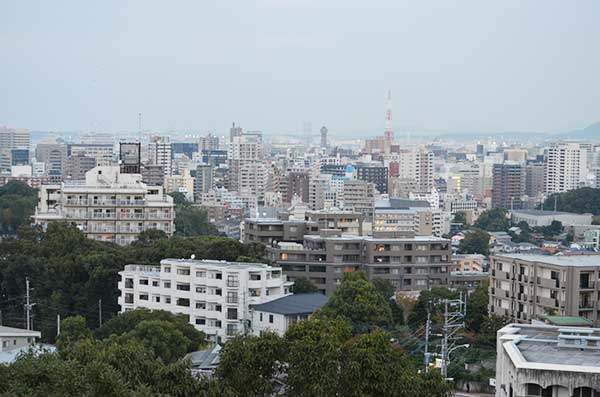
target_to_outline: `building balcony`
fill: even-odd
[[[586,282],[580,282],[579,286],[580,290],[594,290],[596,286],[596,282],[594,281],[590,281]]]
[[[144,200],[118,200],[117,203],[121,206],[144,206],[146,203],[146,201]]]
[[[560,280],[541,278],[543,277],[537,277],[537,284],[543,287],[550,288],[559,288],[560,286]]]
[[[91,206],[113,206],[117,205],[117,200],[109,200],[111,199],[105,200],[95,200],[91,199],[88,201],[88,205]]]
[[[119,219],[130,220],[144,220],[145,218],[144,214],[142,213],[143,214],[134,213],[136,214],[126,213],[125,214],[121,214],[119,217]]]
[[[87,206],[88,204],[88,200],[84,199],[67,199],[65,202],[65,206]]]
[[[590,309],[590,310],[595,308],[595,302],[591,301],[580,301],[578,307],[583,310]]]
[[[108,219],[115,220],[116,218],[116,213],[91,213],[89,217],[91,219]]]

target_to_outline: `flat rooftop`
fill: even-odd
[[[522,253],[520,254],[505,254],[495,255],[495,257],[502,258],[500,257],[506,258],[522,260],[526,261],[537,262],[561,266],[570,266],[591,267],[595,266],[600,267],[600,255],[578,255],[574,256],[556,255],[550,255],[530,254]]]
[[[574,371],[583,371],[587,372],[600,373],[600,347],[597,343],[596,338],[600,337],[600,329],[594,328],[565,327],[548,325],[514,324],[510,324],[499,330],[499,339],[515,365],[530,368],[539,365],[553,364],[555,370]],[[586,340],[588,346],[575,344],[567,347],[559,342],[559,337],[570,337],[575,333],[581,334],[575,337],[582,341]]]
[[[213,260],[208,260],[182,259],[166,258],[161,260],[161,264],[183,265],[187,265],[203,267],[210,267],[221,268],[226,267],[230,269],[245,270],[250,270],[260,268],[265,269],[272,268],[280,271],[280,267],[274,267],[270,265],[262,263],[238,262],[233,262]]]
[[[569,215],[571,216],[576,215],[580,215],[589,216],[592,214],[582,214],[566,212],[557,211],[545,210],[513,210],[512,213],[519,214],[523,214],[533,216],[540,216],[563,215]]]

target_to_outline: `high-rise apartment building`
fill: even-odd
[[[195,201],[199,201],[202,194],[208,192],[213,186],[213,166],[206,164],[201,164],[196,167],[194,185],[194,197]]]
[[[360,180],[344,180],[343,195],[343,208],[353,210],[364,214],[369,221],[372,219],[373,211],[373,207],[375,196],[375,185],[372,183]]]
[[[173,175],[172,160],[172,147],[168,137],[153,136],[148,146],[148,164],[161,166],[165,177]]]
[[[433,152],[422,150],[402,150],[398,153],[393,153],[390,157],[390,167],[394,168],[396,176],[392,180],[394,187],[393,195],[399,197],[408,197],[409,192],[422,193],[430,193],[434,186],[433,169],[434,157]]]
[[[388,167],[364,166],[360,166],[360,165],[356,167],[356,178],[363,181],[372,182],[375,186],[379,193],[383,194],[388,193]]]
[[[115,163],[114,145],[112,143],[108,144],[78,144],[67,144],[67,157],[76,156],[85,156],[96,159],[96,166],[109,166]]]
[[[522,209],[522,197],[525,191],[525,178],[523,166],[517,163],[494,164],[493,169],[492,208]]]
[[[119,274],[121,278],[118,284],[121,295],[118,300],[122,312],[143,308],[154,310],[163,310],[187,316],[190,324],[206,334],[210,340],[221,342],[249,331],[251,315],[250,310],[251,305],[265,303],[289,295],[292,283],[287,280],[280,267],[263,264],[205,260],[163,259],[159,267],[128,265]]]
[[[490,257],[489,312],[494,315],[508,317],[513,321],[521,323],[528,323],[545,315],[552,314],[564,316],[579,316],[592,321],[595,326],[600,326],[599,286],[600,282],[600,256],[594,255],[560,256],[521,254],[506,254]]]
[[[545,193],[548,194],[564,192],[578,188],[585,184],[587,176],[587,150],[582,148],[578,143],[556,143],[547,149],[545,161]]]
[[[525,172],[525,195],[529,197],[537,197],[544,193],[544,163],[536,162],[531,162],[526,165],[524,170]]]
[[[231,137],[230,149],[228,154],[230,166],[229,169],[229,190],[239,192],[242,186],[242,179],[249,171],[248,165],[261,164],[264,157],[264,151],[262,138],[262,134],[258,132],[240,132],[240,136],[236,131]],[[259,190],[260,186],[254,186],[249,190]],[[246,183],[245,188],[248,188]]]
[[[39,194],[39,201],[34,217],[35,223],[44,226],[53,221],[67,221],[75,223],[88,237],[95,240],[113,242],[123,246],[136,240],[138,235],[145,230],[154,229],[163,230],[168,236],[174,233],[174,206],[172,198],[164,194],[162,186],[149,186],[142,182],[140,174],[121,174],[118,166],[112,167],[96,167],[86,173],[85,183],[63,182],[59,184],[42,185]]]

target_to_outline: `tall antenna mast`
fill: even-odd
[[[138,113],[138,125],[139,139],[140,145],[142,142],[142,112]]]

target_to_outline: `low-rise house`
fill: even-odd
[[[312,314],[326,304],[328,300],[326,296],[320,293],[310,293],[308,294],[298,294],[286,296],[266,303],[251,306],[252,320],[251,327],[253,335],[259,335],[267,331],[275,332],[280,335],[285,334],[289,327],[296,322],[308,319]]]
[[[38,339],[41,338],[41,333],[37,331],[8,327],[4,326],[0,326],[0,364],[13,362],[21,353],[25,352],[29,349],[35,347]]]

